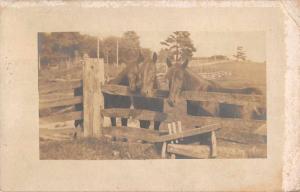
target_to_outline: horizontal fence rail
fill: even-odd
[[[109,109],[101,109],[101,112],[103,116],[112,117],[121,117],[128,118],[130,117],[136,120],[162,121],[166,123],[174,122],[178,118],[172,116],[165,113],[152,111],[148,110],[130,109],[118,108],[111,108]],[[200,116],[182,115],[184,116],[179,117],[183,119],[187,122],[186,126],[189,127],[193,127],[199,125],[197,126],[204,124],[213,124],[217,122],[222,124],[222,126],[230,126],[231,124],[235,124],[238,126],[236,127],[241,126],[249,124],[255,124],[260,125],[266,122],[263,120],[247,120],[235,118],[226,118],[216,117],[204,116]]]
[[[107,109],[102,109],[101,112],[103,116],[114,117],[119,117],[130,118],[130,117],[136,120],[162,121],[166,121],[167,119],[167,115],[166,113],[150,111],[148,110],[131,109],[117,108],[111,108]]]
[[[49,101],[44,102],[40,102],[39,108],[42,109],[54,107],[65,106],[70,105],[79,104],[83,102],[83,97],[81,96],[75,96],[77,97],[70,98],[60,99]]]
[[[77,80],[73,81],[59,82],[53,83],[49,83],[49,85],[43,86],[39,86],[39,94],[46,94],[51,92],[67,90],[68,89],[73,89],[78,88],[83,86],[81,85],[83,85],[81,80]]]
[[[84,120],[85,136],[99,135],[97,132],[117,132],[120,130],[102,129],[103,116],[107,117],[130,118],[137,120],[145,120],[162,122],[161,126],[162,130],[169,123],[180,120],[186,129],[192,129],[198,133],[200,127],[217,124],[220,127],[235,131],[239,131],[242,133],[251,132],[250,127],[258,127],[265,123],[265,120],[260,120],[231,118],[204,116],[192,116],[187,114],[180,116],[170,113],[157,112],[153,111],[137,109],[111,108],[104,109],[103,94],[108,94],[135,97],[145,97],[139,94],[131,92],[128,86],[124,86],[111,84],[100,84],[104,82],[104,65],[103,60],[95,60],[87,59],[82,66],[78,66],[71,69],[64,69],[57,71],[45,71],[45,74],[41,73],[39,77],[39,91],[40,103],[39,108],[41,112],[40,123],[48,123],[61,122],[73,120]],[[189,100],[196,101],[206,101],[216,103],[223,103],[243,106],[246,109],[254,110],[253,106],[257,107],[266,108],[266,99],[264,95],[256,95],[236,94],[215,92],[183,91],[180,96],[181,101]],[[169,90],[162,90],[156,89],[150,97],[153,98],[167,99],[169,94]],[[232,139],[241,142],[252,142],[252,140],[247,141],[243,138],[233,138],[233,135],[223,134],[222,130],[217,132],[218,136],[227,139]],[[151,141],[164,141],[169,138],[172,140],[178,135],[167,135],[162,137],[151,136]],[[83,95],[78,95],[74,96],[75,92],[78,88],[83,88]],[[73,80],[68,79],[56,79],[63,75],[72,76]],[[256,140],[263,141],[266,137],[255,137]],[[134,130],[127,128],[133,132],[146,132],[143,130]],[[84,110],[77,107],[78,104],[82,104]],[[57,114],[57,110],[64,111]],[[68,111],[64,109],[71,107]],[[41,116],[46,113],[48,116]]]
[[[242,105],[246,105],[249,103],[255,103],[259,105],[265,105],[265,97],[261,95],[255,95],[235,94],[227,93],[211,92],[189,91],[183,91],[181,94],[182,99],[188,100],[201,101],[206,101],[222,103],[231,104]],[[111,85],[105,84],[107,85],[102,85],[101,89],[103,93],[118,95],[127,96],[137,96],[141,97],[141,95],[137,94],[131,92],[127,86],[115,85]],[[153,93],[152,97],[157,98],[167,98],[169,93],[165,90],[154,90],[154,95]]]
[[[77,111],[73,112],[69,112],[61,114],[55,114],[44,117],[40,117],[40,123],[42,124],[46,124],[58,122],[70,121],[73,120],[79,120],[83,119],[83,112],[81,111]]]

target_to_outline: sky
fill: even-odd
[[[195,57],[205,57],[215,55],[225,55],[232,58],[232,55],[236,54],[236,50],[237,46],[243,46],[246,53],[247,59],[258,62],[264,62],[266,57],[265,44],[265,33],[260,31],[234,32],[212,32],[194,31],[190,31],[192,41],[197,51],[194,54]],[[159,51],[163,46],[159,43],[166,39],[173,31],[136,31],[140,38],[141,46],[145,48],[149,48],[154,51]],[[95,32],[85,32],[83,33],[95,36],[106,37],[111,35],[116,36],[122,36],[123,31],[103,31],[99,33]]]

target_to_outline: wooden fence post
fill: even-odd
[[[102,59],[98,58],[97,60],[99,67],[99,74],[100,86],[98,94],[98,96],[100,104],[99,110],[100,116],[100,123],[99,132],[102,137],[102,131],[103,133],[102,129],[104,121],[104,118],[102,114],[101,115],[101,110],[104,109],[104,97],[102,91],[102,86],[105,82],[105,72],[104,63],[104,59]]]
[[[101,85],[101,80],[105,79],[100,74],[105,72],[100,69],[101,63],[103,66],[103,62],[100,62],[100,60],[94,60],[85,56],[84,60],[83,73],[83,108],[84,116],[83,114],[84,122],[84,137],[95,136],[101,136],[102,132],[100,125],[102,124],[100,107],[101,107],[102,100]]]

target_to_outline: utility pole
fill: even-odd
[[[100,39],[98,35],[97,40],[97,59],[99,63],[99,58],[100,54],[99,51],[100,53],[100,48],[99,43],[100,45]]]
[[[38,70],[40,70],[41,66],[40,59],[41,61],[40,56],[39,54],[38,59]]]
[[[108,53],[109,53],[107,49],[106,54],[106,62],[108,65]]]
[[[117,50],[116,48],[117,54],[116,53],[117,58],[116,65],[118,69],[119,64],[118,61],[119,63],[119,47],[118,38],[117,40]]]

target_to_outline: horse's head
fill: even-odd
[[[138,58],[138,59],[128,63],[128,69],[127,73],[128,83],[130,85],[128,85],[131,92],[136,92],[139,87],[141,86],[140,67],[139,65],[144,61],[144,58],[140,52]]]
[[[188,60],[187,59],[181,64],[178,63],[174,64],[173,65],[171,61],[168,57],[166,62],[168,66],[168,71],[166,75],[166,79],[168,80],[169,84],[169,95],[168,100],[167,100],[170,106],[173,106],[176,102],[180,94],[184,87],[185,78],[186,70],[185,70],[188,64]]]
[[[141,76],[141,95],[146,96],[152,96],[153,94],[153,89],[155,88],[156,80],[156,67],[157,55],[154,51],[152,59],[144,63],[143,67],[142,65]]]

